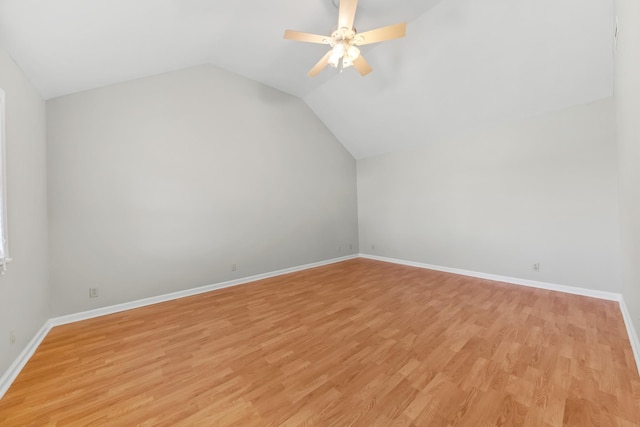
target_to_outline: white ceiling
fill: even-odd
[[[613,94],[613,0],[360,0],[355,26],[362,31],[407,20],[407,37],[361,49],[375,71],[362,79],[352,68],[341,73],[329,68],[313,80],[305,74],[326,51],[326,46],[287,41],[281,37],[287,28],[327,35],[337,23],[337,11],[330,0],[245,0],[241,1],[195,0],[0,0],[0,41],[45,99],[207,62],[303,98],[356,159],[428,142],[432,138],[521,118],[609,96]]]

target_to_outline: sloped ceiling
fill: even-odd
[[[327,47],[283,40],[283,31],[287,28],[328,35],[337,22],[336,0],[249,0],[224,2],[216,0],[0,0],[0,41],[45,99],[207,62],[302,98],[357,159],[429,142],[432,138],[550,111],[613,95],[613,45],[614,23],[613,0],[360,0],[355,26],[362,31],[407,20],[407,37],[361,49],[375,71],[362,79],[352,68],[341,73],[329,68],[313,80],[305,74],[325,52]]]

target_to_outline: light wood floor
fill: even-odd
[[[640,382],[617,303],[499,283],[361,259],[355,260],[54,328],[0,403],[0,426],[84,425],[321,426],[640,426]]]

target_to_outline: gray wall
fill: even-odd
[[[211,66],[201,66],[57,98],[47,102],[48,183],[49,195],[50,265],[54,315],[60,315],[357,253],[357,213],[355,160],[300,99]],[[89,287],[99,287],[100,298],[88,299]]]
[[[609,98],[597,102],[515,122],[491,129],[430,142],[423,147],[358,161],[358,203],[361,252],[441,266],[619,293],[619,249],[614,100]],[[532,270],[533,263],[541,263],[540,273]]]
[[[616,54],[616,67],[615,94],[618,118],[618,137],[620,192],[620,215],[621,223],[623,272],[622,292],[632,317],[636,331],[640,331],[640,76],[640,3],[636,0],[617,0],[616,5],[619,24],[619,33]]]
[[[8,223],[9,250],[13,261],[8,264],[8,270],[4,276],[0,276],[0,377],[49,317],[49,292],[47,274],[47,219],[45,127],[45,103],[31,86],[6,52],[0,48],[0,86],[6,93],[6,132]],[[16,342],[11,346],[9,339],[10,330],[15,330]]]

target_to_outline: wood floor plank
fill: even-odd
[[[618,303],[362,259],[357,259],[53,328],[0,403],[0,426],[100,425],[338,426],[640,426],[640,382]]]

